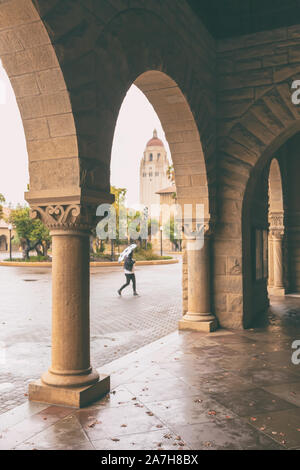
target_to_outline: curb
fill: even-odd
[[[0,266],[7,267],[35,267],[52,268],[52,263],[50,262],[0,262]],[[150,265],[162,265],[175,264],[180,261],[177,259],[173,259],[169,260],[152,260],[138,261],[134,264],[137,266]],[[119,267],[123,264],[116,262],[90,262],[90,267]]]

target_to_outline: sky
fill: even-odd
[[[127,188],[127,206],[133,206],[139,202],[139,164],[144,152],[146,144],[152,136],[154,128],[158,130],[158,135],[164,143],[170,159],[170,151],[159,119],[152,106],[142,92],[133,85],[128,92],[122,104],[116,126],[112,149],[111,172],[111,184],[118,187]],[[26,144],[22,122],[12,87],[0,60],[0,187],[0,192],[6,197],[6,204],[10,203],[14,206],[18,203],[24,204],[24,192],[29,181],[28,168],[28,160],[26,148]]]

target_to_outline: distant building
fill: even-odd
[[[154,129],[153,136],[149,141],[146,146],[143,157],[140,164],[140,203],[150,209],[150,206],[154,204],[160,204],[160,196],[156,193],[163,188],[171,185],[167,174],[170,163],[163,142],[158,138],[157,131]]]
[[[168,223],[173,211],[169,208],[176,203],[176,185],[171,183],[168,175],[168,171],[170,164],[163,142],[158,138],[157,131],[154,130],[152,139],[147,144],[140,166],[140,203],[149,209],[149,218],[156,219],[160,227],[164,227]],[[155,250],[159,250],[161,243],[160,230],[152,236],[151,241]],[[171,251],[174,247],[171,242],[164,235],[163,240],[163,251]],[[159,210],[150,212],[152,205],[157,205]]]
[[[9,246],[10,242],[10,236],[9,225],[10,224],[5,221],[9,218],[10,213],[10,209],[4,207],[3,210],[4,218],[0,220],[0,252],[8,252],[10,248]],[[12,231],[12,236],[13,238],[16,234],[14,228]]]

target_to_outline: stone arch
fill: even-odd
[[[138,77],[134,83],[144,94],[152,105],[161,121],[172,154],[178,198],[181,203],[194,203],[203,204],[205,209],[204,216],[209,220],[210,213],[209,206],[207,172],[199,132],[194,118],[189,105],[178,85],[168,76],[162,72],[153,70],[145,72]]]
[[[222,198],[220,202],[220,224],[217,237],[217,256],[220,251],[226,249],[229,253],[227,260],[226,275],[235,275],[225,279],[222,275],[216,281],[216,288],[221,295],[225,295],[227,304],[220,314],[224,325],[248,327],[252,325],[256,313],[252,303],[253,295],[250,223],[251,204],[260,177],[264,168],[268,166],[274,154],[286,141],[300,130],[300,120],[299,107],[292,105],[290,81],[276,85],[270,89],[252,104],[239,121],[235,123],[226,136],[220,142],[220,150],[221,154],[219,175],[220,191]],[[265,297],[262,302],[262,309],[267,306]]]
[[[193,217],[196,216],[195,208],[197,204],[202,204],[204,208],[204,218],[206,223],[210,224],[210,205],[207,172],[202,146],[198,129],[193,115],[187,100],[180,89],[176,82],[165,73],[158,70],[151,70],[143,73],[137,77],[134,83],[144,94],[152,105],[161,121],[171,151],[174,170],[178,201],[179,205],[190,204],[193,208]],[[188,275],[188,260],[187,253],[184,251],[183,262],[183,314],[188,311],[189,286],[192,282]]]
[[[99,9],[91,15],[89,10],[70,3],[67,13],[66,27],[72,31],[64,31],[65,24],[59,23],[60,32],[54,43],[63,57],[61,64],[69,92],[76,125],[81,173],[81,190],[92,190],[95,194],[108,193],[110,189],[110,159],[115,127],[121,105],[131,85],[136,82],[157,109],[173,153],[177,155],[177,180],[181,195],[181,201],[185,203],[204,202],[207,222],[211,220],[215,213],[215,165],[216,151],[215,95],[213,70],[209,67],[210,53],[205,45],[202,55],[198,49],[197,58],[193,51],[169,24],[166,19],[169,13],[160,14],[163,8],[154,12],[147,8],[132,8],[119,12],[103,25],[98,23],[102,13]],[[55,13],[50,12],[45,18],[48,29],[53,30],[56,25]],[[157,99],[158,94],[163,95],[163,105],[159,106]],[[187,311],[187,294],[184,294],[184,311]],[[178,126],[178,118],[180,114],[182,123]],[[184,281],[184,293],[188,289]],[[84,24],[89,24],[89,29],[85,28]],[[173,116],[166,117],[171,111]],[[185,277],[188,271],[184,267]]]
[[[200,25],[193,34],[186,32],[182,25],[194,20],[188,9],[183,9],[184,15],[173,14],[181,2],[106,2],[106,9],[101,2],[86,2],[70,0],[6,0],[0,4],[0,54],[15,91],[25,129],[29,158],[30,190],[27,196],[34,217],[40,217],[51,230],[52,240],[52,337],[53,343],[51,368],[42,375],[41,382],[32,385],[28,394],[31,400],[77,405],[109,391],[109,376],[100,377],[90,364],[89,305],[89,237],[98,203],[111,202],[110,187],[110,159],[114,130],[121,103],[131,85],[142,73],[153,70],[162,72],[173,79],[188,103],[193,103],[188,114],[193,116],[201,139],[203,159],[207,170],[207,186],[201,195],[201,172],[187,174],[194,187],[193,194],[185,193],[187,200],[199,189],[198,197],[207,200],[207,217],[214,215],[215,155],[215,55],[214,41]],[[190,166],[192,158],[194,144],[199,149],[199,140],[191,136],[188,142],[192,146],[183,149],[182,158]],[[201,322],[212,326],[209,310],[203,309]],[[195,278],[193,287],[202,288],[201,282]],[[208,251],[203,250],[205,261],[209,259]],[[204,268],[206,281],[208,287],[209,274]],[[210,294],[209,289],[204,289],[206,299]],[[182,188],[190,190],[185,182]]]
[[[284,211],[283,189],[282,184],[282,178],[280,166],[278,161],[275,157],[271,161],[269,173],[269,209],[271,213],[283,213]]]
[[[109,193],[110,171],[110,157],[115,125],[120,107],[132,83],[146,71],[160,71],[173,79],[190,105],[201,139],[202,148],[207,170],[209,207],[210,214],[214,214],[215,194],[215,97],[213,71],[209,64],[213,42],[205,31],[199,32],[203,41],[198,48],[197,59],[192,48],[187,45],[168,22],[169,11],[167,6],[154,4],[125,7],[121,2],[108,12],[104,11],[95,4],[84,6],[79,2],[64,0],[65,12],[64,21],[58,20],[58,13],[62,7],[61,2],[49,2],[43,1],[37,2],[42,19],[51,35],[60,63],[69,94],[76,128],[80,166],[80,185],[82,189]],[[193,144],[184,150],[187,160],[193,151]],[[185,142],[174,142],[178,147]],[[51,4],[47,10],[45,2]],[[172,109],[176,108],[175,102]]]
[[[8,247],[7,238],[5,235],[0,235],[0,251],[7,251]]]
[[[75,127],[69,95],[60,65],[50,37],[36,8],[40,2],[36,0],[35,7],[31,0],[8,0],[0,4],[0,57],[14,90],[24,128],[28,153],[30,182],[27,200],[32,204],[54,201],[59,204],[67,197],[78,195],[79,179],[78,147]]]

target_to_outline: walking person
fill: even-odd
[[[132,282],[133,291],[133,295],[136,296],[138,295],[136,291],[136,280],[134,272],[134,268],[135,260],[132,258],[133,252],[132,250],[125,258],[124,265],[124,271],[126,279],[126,282],[118,291],[119,296],[121,296],[122,290],[131,284],[129,283]]]

